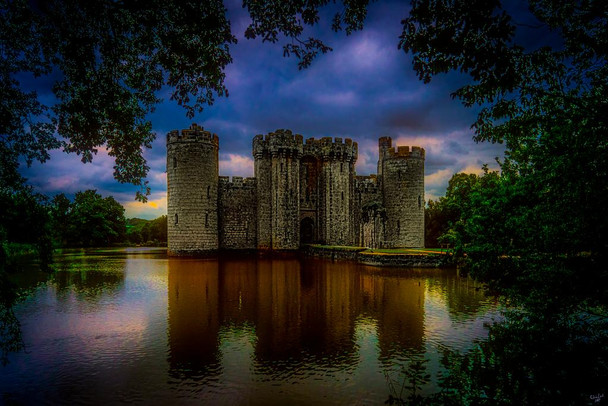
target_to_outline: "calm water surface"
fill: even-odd
[[[465,278],[459,278],[454,270],[407,270],[370,267],[349,263],[319,260],[232,258],[205,260],[167,258],[163,250],[128,249],[91,252],[70,252],[57,257],[57,272],[45,280],[20,280],[28,295],[14,308],[21,324],[27,352],[11,355],[9,365],[0,368],[0,402],[70,404],[135,403],[154,404],[383,404],[389,395],[388,380],[401,384],[400,369],[414,357],[429,359],[427,367],[435,382],[441,369],[440,358],[444,349],[468,350],[476,339],[487,336],[484,324],[499,316],[495,300],[484,295],[478,285]],[[424,389],[434,391],[434,381]]]

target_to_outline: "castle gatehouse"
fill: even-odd
[[[288,130],[281,130],[253,137],[254,178],[219,176],[219,137],[194,124],[189,129],[167,133],[168,246],[170,255],[193,255],[225,250],[295,250],[305,243],[360,246],[375,248],[424,247],[424,172],[425,150],[419,147],[393,146],[390,137],[380,137],[377,175],[356,176],[355,165],[358,155],[357,143],[348,138],[310,138],[304,141],[303,137]]]

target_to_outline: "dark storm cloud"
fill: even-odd
[[[359,143],[358,174],[376,173],[378,136],[392,136],[395,145],[419,145],[426,149],[426,181],[427,197],[436,198],[444,193],[447,182],[453,173],[465,170],[477,172],[483,163],[493,163],[494,157],[502,155],[502,146],[473,143],[470,127],[476,112],[466,109],[450,97],[451,93],[464,83],[464,78],[456,74],[437,76],[428,86],[419,81],[411,66],[411,57],[397,48],[402,27],[400,21],[406,16],[407,6],[402,2],[371,3],[365,29],[347,36],[343,33],[333,33],[328,26],[336,9],[334,5],[322,11],[325,26],[306,31],[304,36],[318,36],[333,48],[333,52],[319,56],[308,69],[298,71],[296,58],[284,58],[281,44],[270,44],[244,38],[243,33],[250,19],[239,3],[231,1],[227,4],[233,32],[240,42],[230,47],[234,62],[226,68],[226,82],[230,97],[219,99],[192,120],[187,119],[184,110],[169,100],[171,89],[163,89],[160,95],[165,100],[149,118],[157,135],[152,148],[144,152],[151,169],[147,180],[152,188],[151,204],[133,203],[134,186],[118,184],[112,177],[112,159],[102,150],[90,165],[81,166],[77,157],[54,152],[51,162],[23,171],[37,187],[50,195],[64,190],[71,193],[93,187],[106,194],[112,194],[127,207],[127,216],[156,217],[166,211],[166,135],[169,130],[187,128],[194,121],[220,136],[220,174],[225,175],[253,176],[251,145],[253,135],[287,128],[306,137],[349,137]]]

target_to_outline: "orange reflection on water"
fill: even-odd
[[[209,368],[216,368],[219,361],[218,354],[218,333],[220,328],[219,305],[219,292],[218,265],[216,261],[178,260],[170,259],[169,263],[168,286],[168,337],[170,345],[169,360],[171,371],[185,371],[187,375],[197,374]]]
[[[421,350],[424,340],[424,301],[425,283],[419,279],[394,277],[369,272],[351,263],[334,263],[320,260],[270,259],[199,260],[171,258],[168,263],[170,368],[195,375],[207,370],[217,369],[220,362],[218,333],[222,327],[252,326],[255,332],[255,359],[259,366],[282,360],[303,360],[319,362],[353,363],[356,355],[355,336],[356,320],[361,317],[370,317],[376,320],[380,358],[390,357],[394,351],[401,351],[405,348]]]

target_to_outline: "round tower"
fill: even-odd
[[[288,250],[298,249],[300,244],[299,237],[299,200],[300,160],[303,149],[303,139],[301,135],[295,134],[288,130],[277,130],[266,135],[256,135],[253,140],[253,153],[255,161],[254,169],[257,182],[258,210],[257,225],[257,245],[259,249]]]
[[[190,128],[179,131],[175,130],[167,133],[167,193],[168,215],[168,251],[170,255],[192,255],[208,253],[218,249],[218,183],[219,161],[218,157],[219,143],[218,136],[207,131],[194,123]]]
[[[424,207],[425,203],[424,188],[424,172],[425,150],[419,147],[400,146],[396,148],[390,147],[390,137],[387,145],[387,139],[383,138],[384,142],[379,142],[382,179],[383,202],[386,210],[385,243],[388,247],[424,247]]]

